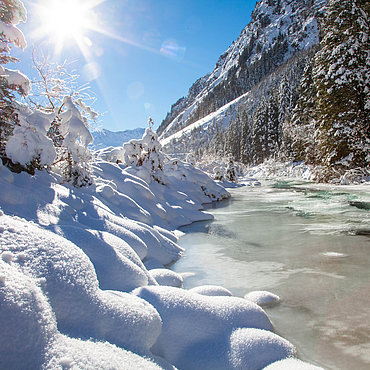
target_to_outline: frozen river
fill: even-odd
[[[277,306],[266,310],[278,333],[296,345],[300,358],[328,369],[370,369],[370,187],[328,187],[295,182],[267,182],[258,187],[244,187],[231,190],[232,199],[212,206],[206,210],[214,215],[215,221],[196,223],[182,229],[186,234],[179,240],[179,244],[186,249],[186,255],[173,266],[173,271],[185,273],[184,288],[207,284],[221,285],[232,291],[235,296],[242,296],[253,290],[267,290],[280,296],[283,301]]]

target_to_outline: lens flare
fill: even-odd
[[[178,61],[182,61],[185,57],[186,49],[185,47],[179,46],[176,40],[171,39],[164,42],[163,43],[160,52],[164,55]]]

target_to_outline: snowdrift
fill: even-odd
[[[202,287],[188,291],[181,289],[182,277],[164,267],[182,256],[183,250],[176,244],[176,227],[199,220],[211,219],[210,215],[201,211],[203,203],[226,198],[230,195],[200,170],[178,160],[164,162],[159,175],[149,167],[110,162],[98,157],[93,166],[94,185],[77,189],[55,174],[37,171],[34,177],[25,173],[15,174],[0,164],[0,244],[0,368],[53,368],[173,369],[175,365],[181,369],[258,369],[280,360],[294,357],[295,350],[292,344],[272,332],[273,326],[261,307],[248,300],[235,297],[221,287]]]

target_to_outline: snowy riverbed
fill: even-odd
[[[236,296],[242,297],[250,291],[265,290],[277,294],[281,299],[281,303],[265,309],[279,333],[297,346],[300,357],[313,362],[328,369],[368,369],[370,365],[370,318],[369,314],[370,226],[370,185],[346,186],[319,185],[300,181],[287,180],[261,181],[263,186],[230,189],[233,198],[211,206],[206,210],[216,218],[212,221],[200,222],[181,229],[187,233],[178,242],[186,251],[186,255],[173,266],[174,271],[185,274],[184,287],[189,289],[202,284],[220,284]]]

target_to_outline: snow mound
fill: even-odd
[[[264,369],[266,370],[323,370],[323,368],[319,367],[313,365],[294,358],[288,358],[290,359],[286,359],[275,362]]]
[[[156,268],[158,269],[153,269],[149,271],[149,273],[155,280],[158,284],[162,286],[181,287],[183,283],[183,279],[180,275],[175,272],[168,269],[164,269]]]
[[[143,358],[138,355],[115,346],[109,343],[86,341],[70,338],[60,334],[57,330],[56,320],[49,303],[34,279],[21,273],[17,268],[0,260],[0,323],[1,327],[0,346],[0,369],[24,369],[28,368],[63,369],[67,368],[90,369],[105,368],[144,369],[174,369],[171,365],[162,360],[157,364],[150,358]]]
[[[272,306],[277,304],[281,301],[280,297],[274,294],[267,291],[254,291],[245,295],[244,298],[245,298],[255,303],[260,306]]]
[[[148,270],[159,269],[163,269],[164,267],[164,265],[160,263],[160,262],[153,258],[148,258],[150,259],[145,259],[144,264],[147,269]]]
[[[11,263],[18,266],[25,272],[41,280],[43,290],[48,298],[58,321],[58,328],[64,333],[75,337],[92,338],[103,341],[108,341],[119,346],[142,353],[148,351],[155,342],[161,330],[161,320],[156,310],[149,304],[143,300],[126,293],[100,290],[98,281],[93,264],[80,248],[64,238],[23,220],[3,215],[0,220],[4,230],[0,235],[2,250],[13,253],[14,257]]]
[[[50,369],[108,369],[119,369],[132,370],[141,369],[156,370],[165,368],[147,358],[143,358],[138,355],[115,346],[106,342],[95,342],[69,338],[65,336],[60,336],[48,354],[48,359],[43,368]],[[166,367],[168,369],[174,369],[169,363]]]
[[[72,226],[61,226],[60,230],[65,238],[71,241],[83,251],[89,258],[93,264],[99,281],[99,285],[101,289],[107,289],[125,291],[130,291],[138,287],[150,284],[155,284],[155,282],[149,275],[141,261],[129,245],[119,238],[114,235],[107,232],[79,228]]]
[[[42,293],[40,288],[36,284],[34,280],[22,274],[14,267],[0,260],[0,325],[1,329],[0,342],[0,368],[4,369],[41,368],[44,356],[57,331],[55,318],[45,296]]]
[[[181,289],[170,287],[152,287],[144,287],[136,289],[132,293],[144,299],[154,306],[160,315],[163,323],[162,331],[155,344],[152,348],[152,352],[164,358],[171,363],[180,368],[224,369],[230,367],[228,354],[231,334],[237,328],[255,328],[267,330],[272,330],[272,324],[263,310],[253,303],[243,299],[234,297],[207,297]]]
[[[275,334],[268,331],[257,329],[242,328],[234,331],[230,338],[230,360],[234,369],[245,369],[243,370],[261,369],[275,361],[294,356],[296,352],[294,346],[286,340]]]
[[[198,200],[199,204],[208,203],[211,201],[226,199],[230,196],[228,192],[214,181],[210,181],[210,177],[204,172],[196,168],[190,164],[177,159],[173,159],[166,163],[164,169],[171,183],[176,186],[177,189],[182,189],[183,192],[187,194],[191,194],[191,198]],[[201,191],[198,191],[200,187]]]
[[[206,296],[232,296],[232,294],[229,290],[225,288],[220,286],[210,285],[205,285],[201,286],[195,287],[189,290],[191,292],[200,294]]]

